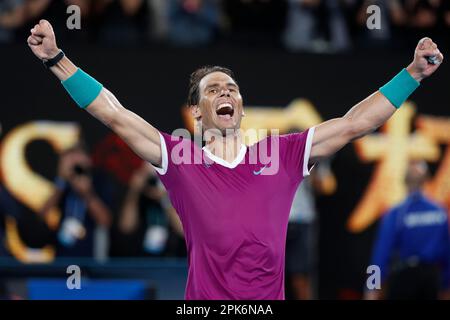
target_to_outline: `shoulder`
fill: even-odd
[[[161,144],[166,146],[167,148],[171,148],[175,146],[180,144],[188,146],[192,146],[194,144],[189,135],[185,132],[182,133],[184,134],[177,134],[175,131],[173,134],[169,134],[165,132],[161,131],[158,131],[161,140]]]
[[[433,209],[437,211],[442,211],[446,212],[446,210],[444,206],[432,199],[426,196],[423,196],[422,199],[423,203],[427,205],[430,209]]]
[[[314,128],[313,128],[300,132],[291,133],[285,134],[276,134],[270,135],[260,140],[251,146],[252,147],[257,147],[261,145],[266,144],[273,145],[274,143],[278,143],[284,145],[295,143],[302,142],[306,143],[306,140],[313,134]]]
[[[299,132],[285,134],[279,135],[279,139],[285,141],[289,142],[291,141],[306,140],[311,132],[314,131],[314,128],[310,128],[312,129],[307,129],[303,131]]]

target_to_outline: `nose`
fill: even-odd
[[[230,97],[230,90],[228,88],[225,88],[221,89],[220,93],[220,97],[225,97],[223,96]]]

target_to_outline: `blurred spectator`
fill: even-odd
[[[22,40],[27,38],[29,34],[29,30],[42,18],[51,20],[59,40],[63,40],[67,38],[81,40],[86,36],[88,28],[82,23],[82,30],[69,30],[66,25],[67,18],[69,17],[67,13],[67,7],[71,5],[77,5],[80,9],[82,19],[86,19],[90,13],[90,6],[91,0],[4,0],[0,2],[0,42],[11,42],[16,38]]]
[[[338,52],[348,50],[351,44],[350,36],[346,19],[345,18],[345,9],[347,2],[336,0],[289,0],[289,7],[287,19],[287,24],[283,38],[285,46],[292,51],[325,52]]]
[[[280,41],[280,35],[285,25],[286,11],[286,5],[285,1],[273,0],[228,0],[223,2],[229,25],[231,40],[241,45],[247,45],[278,46]]]
[[[406,184],[408,188],[409,194],[405,201],[392,209],[383,217],[375,243],[372,259],[372,265],[378,265],[381,271],[381,278],[384,283],[387,278],[387,289],[385,299],[437,299],[439,295],[443,296],[447,295],[450,279],[450,239],[447,212],[443,208],[429,199],[421,192],[421,188],[426,180],[428,173],[427,164],[422,161],[415,161],[410,163],[406,177]],[[367,291],[367,298],[374,299],[381,297],[380,290]]]
[[[358,27],[358,35],[360,42],[363,46],[374,47],[374,46],[383,47],[387,45],[396,47],[405,46],[416,46],[417,40],[425,36],[429,36],[440,43],[445,44],[446,36],[450,24],[446,23],[446,16],[445,12],[449,11],[449,2],[441,0],[364,0],[357,9],[356,20]],[[376,5],[380,7],[381,29],[369,30],[366,25],[368,15],[366,11],[369,5]],[[382,14],[387,11],[390,14]]]
[[[0,4],[0,41],[4,40],[5,42],[14,40],[13,39],[18,32],[17,38],[22,35],[24,29],[29,30],[28,25],[32,23],[31,21],[40,17],[52,1],[50,0],[3,0]]]
[[[169,26],[168,15],[169,5],[169,1],[165,0],[147,0],[148,6],[150,19],[149,30],[149,34],[152,39],[159,41],[164,39],[167,37]]]
[[[89,20],[91,13],[91,0],[53,0],[49,1],[43,1],[48,3],[39,9],[40,11],[36,10],[28,19],[29,21],[23,29],[22,31],[22,35],[18,35],[19,39],[26,39],[29,34],[29,30],[42,19],[51,20],[52,25],[60,43],[64,43],[64,41],[77,41],[79,42],[88,40],[90,26],[89,24]],[[80,17],[80,29],[69,29],[67,25],[67,20],[72,13],[67,13],[67,8],[72,5],[79,7],[81,16]]]
[[[330,190],[329,179],[332,179],[329,161],[324,161],[318,165],[302,183],[297,190],[294,199],[290,213],[288,226],[286,246],[286,299],[308,300],[317,298],[317,287],[315,270],[317,269],[318,235],[318,230],[317,211],[315,201],[315,190],[321,193],[329,194],[335,189],[332,185]]]
[[[5,0],[0,2],[0,43],[5,43],[13,41],[14,36],[14,30],[18,27],[24,22],[25,18],[25,6],[24,4],[25,0]]]
[[[405,0],[405,10],[408,16],[408,44],[412,45],[419,39],[426,36],[432,37],[435,41],[444,42],[448,39],[448,23],[446,26],[445,17],[445,13],[449,8],[448,0]]]
[[[149,9],[147,1],[141,0],[98,0],[93,3],[95,16],[95,21],[98,40],[103,43],[110,45],[142,45],[148,40],[148,28],[150,16]]]
[[[169,0],[168,37],[170,43],[177,46],[183,46],[190,47],[209,44],[213,41],[219,28],[220,22],[220,8],[218,0]]]
[[[438,22],[438,11],[441,5],[441,0],[405,0],[405,8],[409,17],[409,25],[414,28],[429,30],[437,26]]]
[[[168,256],[185,255],[185,245],[181,223],[176,212],[170,204],[165,190],[152,167],[146,163],[140,169],[136,170],[131,179],[129,189],[127,192],[119,219],[119,228],[122,233],[127,236],[127,255],[138,256]]]
[[[300,51],[298,50],[307,51],[312,50],[313,42],[315,36],[315,26],[317,22],[316,15],[320,2],[320,0],[289,0],[289,7],[287,19],[287,26],[284,35],[284,43],[287,48],[293,51]]]
[[[356,15],[357,35],[360,45],[371,48],[376,47],[384,47],[387,45],[393,45],[401,43],[402,39],[401,35],[406,25],[408,17],[406,12],[403,7],[401,0],[365,0],[360,3],[356,9]],[[367,26],[368,17],[367,8],[372,5],[377,5],[380,9],[380,29],[369,29]]]
[[[286,247],[286,278],[287,282],[286,287],[286,299],[309,300],[313,298],[313,275],[316,245],[315,244],[315,232],[314,232],[316,216],[316,210],[314,200],[313,188],[311,178],[304,180],[296,192],[289,219]]]
[[[450,26],[450,1],[444,0],[234,0],[223,1],[219,0],[1,0],[0,5],[0,43],[10,43],[15,40],[21,42],[28,37],[29,29],[42,18],[51,20],[59,41],[93,42],[111,45],[130,46],[141,46],[153,42],[168,42],[173,45],[181,47],[192,47],[212,44],[220,35],[225,35],[226,44],[269,47],[279,46],[280,42],[290,51],[297,51],[335,53],[349,50],[353,45],[371,48],[390,46],[394,49],[415,46],[418,39],[424,36],[430,36],[444,47],[448,44],[447,33]],[[72,5],[79,6],[81,13],[81,29],[69,29],[66,24],[72,12],[67,13],[67,8]],[[380,7],[380,29],[371,29],[367,28],[367,22],[372,13],[367,13],[367,9],[371,4]]]
[[[107,204],[112,203],[109,187],[105,182],[103,177],[92,169],[91,160],[83,146],[79,144],[63,152],[60,156],[58,171],[58,176],[55,181],[56,185],[56,191],[47,201],[42,211],[43,216],[53,207],[58,205],[62,214],[60,227],[57,231],[57,256],[78,256],[103,258],[106,254],[108,247],[104,242],[107,228],[111,225],[112,215]],[[98,246],[103,246],[99,250]]]

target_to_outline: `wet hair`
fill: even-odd
[[[200,93],[199,95],[199,84],[202,79],[207,75],[211,73],[217,72],[221,72],[226,74],[232,78],[236,82],[234,78],[234,73],[229,69],[224,67],[218,66],[204,66],[199,68],[193,72],[190,76],[189,87],[187,102],[187,106],[197,105],[199,102]]]

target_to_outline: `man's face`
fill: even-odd
[[[411,161],[408,166],[407,172],[406,175],[406,182],[409,187],[420,187],[425,182],[428,175],[428,167],[425,161]]]
[[[225,73],[219,72],[214,72],[205,76],[199,83],[199,102],[198,106],[194,106],[193,114],[196,119],[202,121],[203,130],[214,129],[219,129],[224,135],[228,129],[236,130],[240,128],[240,125],[243,114],[243,107],[242,98],[239,91],[239,88],[233,79]]]

